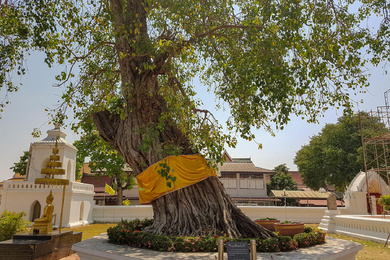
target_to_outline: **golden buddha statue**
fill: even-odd
[[[46,234],[53,231],[52,217],[53,218],[54,207],[52,204],[54,198],[52,194],[52,191],[49,192],[51,193],[47,196],[46,201],[47,205],[44,208],[44,212],[41,218],[38,218],[34,220],[32,231],[35,232],[37,231],[33,231],[38,229],[40,234]]]

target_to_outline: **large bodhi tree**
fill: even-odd
[[[264,0],[237,1],[233,0],[100,0],[75,1],[69,0],[39,0],[13,1],[0,1],[0,64],[1,68],[0,83],[6,94],[18,90],[9,77],[24,73],[24,61],[29,52],[36,50],[46,53],[45,61],[48,65],[65,64],[64,70],[57,78],[60,86],[65,88],[61,104],[53,113],[60,124],[66,119],[65,109],[70,107],[79,121],[73,125],[77,128],[92,118],[102,138],[121,153],[136,175],[168,155],[200,153],[218,162],[222,160],[223,146],[235,146],[237,136],[250,140],[254,138],[253,129],[264,128],[269,131],[282,128],[294,114],[313,123],[329,105],[350,109],[349,91],[356,92],[367,86],[367,76],[362,71],[365,61],[360,54],[369,46],[374,52],[374,62],[380,61],[387,45],[387,24],[384,22],[377,40],[370,36],[370,32],[359,25],[372,13],[382,14],[383,1],[364,1],[357,14],[348,13],[354,1]],[[252,222],[234,205],[217,178],[212,177],[196,184],[168,194],[153,201],[155,224],[147,231],[153,233],[179,235],[201,235],[220,231],[231,237],[271,237],[271,233]],[[195,98],[194,77],[217,96],[223,106],[228,106],[231,115],[226,124],[226,134],[208,111],[202,109],[200,100]]]

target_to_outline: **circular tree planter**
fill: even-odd
[[[280,223],[280,220],[255,220],[255,223],[259,224],[265,228],[272,231],[276,231],[275,230],[274,224]]]
[[[290,223],[288,224],[280,223],[279,224],[275,224],[274,223],[275,231],[280,233],[280,235],[287,236],[293,236],[296,234],[305,232],[304,231],[304,224],[302,223]]]

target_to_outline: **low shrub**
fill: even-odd
[[[118,223],[118,227],[121,229],[132,230],[136,230],[140,231],[144,229],[144,228],[153,224],[154,220],[155,219],[142,219],[144,220],[137,219],[136,219],[128,221],[129,220],[120,220],[122,221]]]
[[[297,241],[296,241],[289,236],[280,236],[278,237],[279,243],[279,247],[281,251],[287,251],[296,250],[298,248],[298,244]]]
[[[315,244],[320,244],[325,242],[325,233],[321,230],[317,229],[313,229],[313,231],[308,233],[306,233],[306,232],[295,235],[293,239],[298,243],[298,247],[302,248],[304,247],[308,247]]]
[[[257,219],[260,220],[278,220],[276,218],[266,217],[264,218]]]
[[[309,233],[313,231],[313,228],[311,227],[304,227],[304,231],[305,233]]]
[[[29,222],[24,219],[25,213],[23,212],[19,213],[11,212],[7,210],[5,210],[0,217],[0,241],[4,241],[12,238],[12,236],[16,234],[24,231],[28,228],[29,224]]]
[[[121,221],[116,227],[110,227],[107,231],[109,241],[116,244],[127,245],[135,247],[161,251],[180,252],[216,252],[218,249],[218,240],[223,239],[225,243],[231,241],[237,241],[250,243],[251,238],[230,238],[223,236],[191,237],[182,237],[155,235],[143,232],[142,229],[152,224],[154,220],[150,219],[141,220],[137,219],[132,221]],[[305,247],[309,245],[313,245],[325,242],[325,234],[320,230],[313,230],[312,232],[299,234],[292,238],[288,236],[281,236],[270,239],[255,239],[257,252],[272,252],[289,251],[297,249],[299,247]]]

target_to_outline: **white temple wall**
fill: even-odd
[[[46,176],[43,174],[41,174],[41,169],[46,167],[46,163],[48,159],[52,154],[52,150],[55,146],[53,142],[53,145],[49,145],[50,149],[48,149],[48,144],[32,144],[32,150],[31,161],[29,165],[28,175],[26,180],[32,182],[37,178],[43,178]],[[67,179],[70,181],[75,181],[75,173],[76,163],[75,161],[76,151],[67,145],[63,143],[58,143],[58,147],[59,151],[58,154],[60,157],[60,162],[62,162],[62,169],[66,170],[66,175],[56,175],[55,178],[62,179]]]
[[[77,150],[70,149],[69,147],[65,146],[64,152],[64,156],[59,158],[63,158],[64,161],[63,162],[62,168],[66,170],[66,174],[64,175],[63,176],[64,179],[68,179],[70,181],[74,182],[76,174],[75,175],[76,167],[76,161],[75,161]]]
[[[347,191],[344,198],[345,202],[345,206],[348,210],[348,214],[352,214],[357,215],[363,214],[361,215],[367,214],[367,205],[366,192],[362,192],[356,191],[353,192]]]
[[[269,206],[238,206],[242,211],[246,215],[253,220],[268,217],[273,217],[282,221],[286,220],[293,221],[298,221],[306,223],[320,223],[326,209],[326,207],[291,207]],[[152,206],[148,205],[118,206],[100,206],[94,205],[92,215],[94,222],[120,222],[121,219],[128,220],[149,218],[153,218],[153,211]],[[339,208],[341,212],[345,212],[345,208]]]
[[[93,185],[89,185],[92,189],[87,192],[83,189],[85,184],[79,183],[72,183],[73,187],[71,196],[72,198],[72,202],[69,206],[69,210],[67,214],[69,218],[69,227],[84,225],[93,222],[92,215],[92,208],[94,204],[93,196],[94,194],[93,190]]]
[[[8,210],[14,212],[20,212],[24,211],[26,214],[25,219],[32,222],[33,206],[34,202],[37,201],[41,204],[40,217],[43,213],[46,204],[46,199],[51,190],[54,197],[53,203],[54,207],[55,222],[54,225],[59,226],[61,213],[63,186],[51,186],[40,184],[35,184],[32,182],[17,182],[5,181],[3,186],[2,195],[2,202],[0,208],[0,213],[7,209]],[[93,185],[80,183],[71,182],[65,189],[64,209],[63,212],[62,227],[68,227],[88,224],[93,222],[92,217],[92,211],[94,190]],[[81,207],[82,209],[82,213],[80,213]]]

